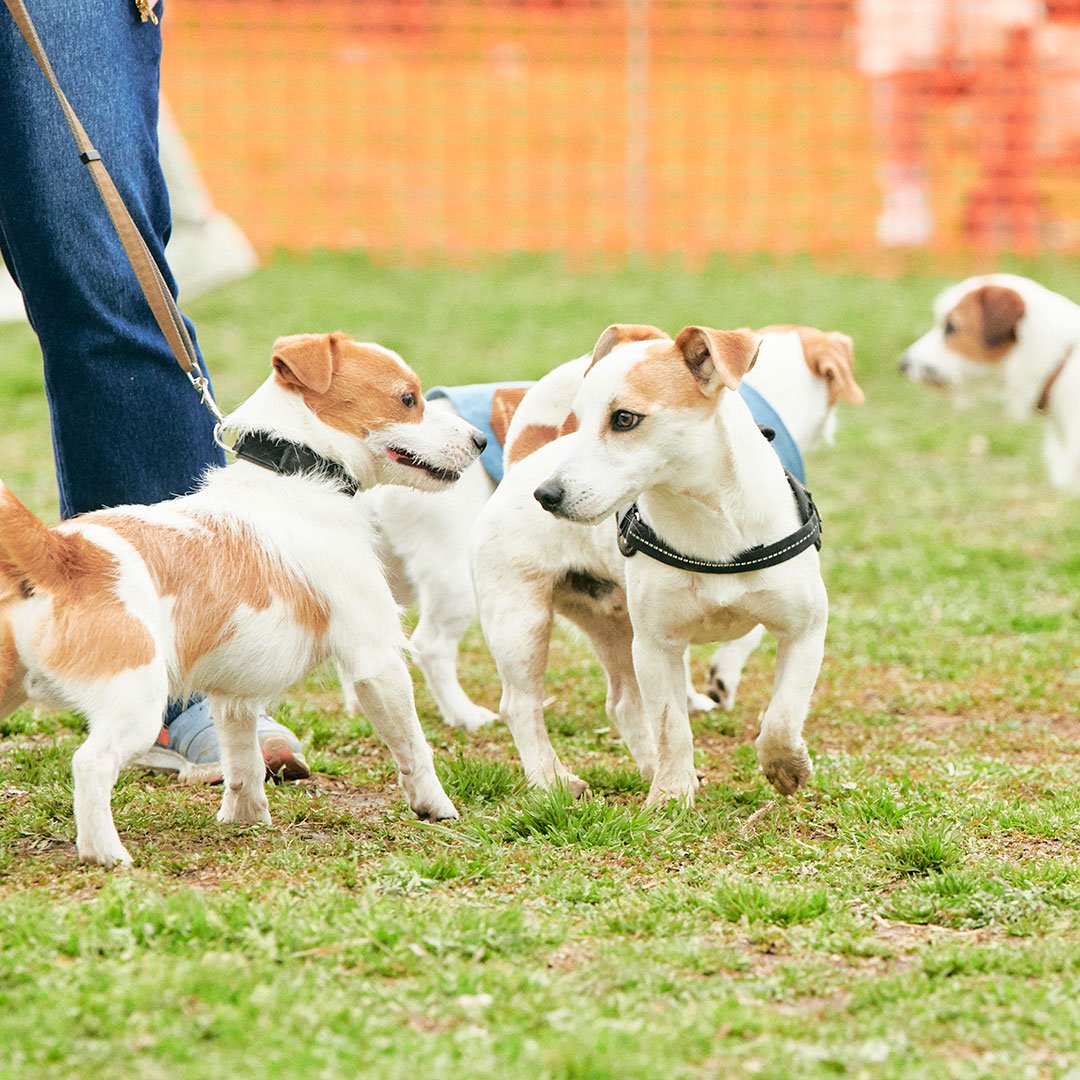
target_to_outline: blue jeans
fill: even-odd
[[[213,422],[173,356],[154,321],[96,189],[77,152],[57,102],[5,8],[0,11],[0,251],[20,290],[42,350],[62,515],[66,517],[107,506],[155,502],[190,491],[207,466],[224,462],[212,438]],[[171,225],[168,197],[158,158],[157,125],[161,43],[160,27],[140,21],[133,0],[26,0],[28,8],[66,94],[103,159],[174,296],[177,288],[163,256]]]

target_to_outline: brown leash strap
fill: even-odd
[[[78,149],[80,159],[87,167],[104,203],[150,308],[176,359],[202,396],[203,402],[220,422],[221,418],[199,366],[192,341],[175,301],[113,181],[61,87],[31,19],[23,0],[5,0],[6,5],[57,98]]]

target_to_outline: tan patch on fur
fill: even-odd
[[[423,417],[424,401],[418,377],[395,357],[381,349],[357,343],[341,332],[321,335],[301,335],[279,340],[275,346],[274,371],[281,386],[303,395],[307,407],[327,425],[341,431],[360,436],[394,423],[419,423]],[[406,394],[412,394],[416,402],[410,407],[401,401]]]
[[[512,418],[528,390],[528,387],[499,387],[494,391],[490,419],[491,429],[499,444],[505,446],[506,438]]]
[[[177,657],[181,671],[186,673],[204,656],[229,641],[235,633],[234,619],[242,604],[255,611],[265,611],[276,599],[284,605],[292,619],[318,642],[325,637],[329,624],[329,609],[312,589],[274,563],[245,529],[221,527],[211,521],[199,521],[204,528],[198,532],[186,532],[144,522],[121,514],[101,510],[85,519],[108,527],[137,548],[160,595],[174,598],[173,619]]]
[[[1016,342],[1016,324],[1025,312],[1024,300],[1013,290],[1002,286],[988,285],[974,290],[963,297],[947,316],[946,325],[951,323],[954,329],[945,335],[946,346],[953,351],[973,361],[988,363],[999,363],[1009,354]]]
[[[741,379],[755,364],[760,349],[761,339],[748,330],[723,331],[701,326],[684,327],[675,340],[676,346],[703,393],[715,393],[721,385],[731,390],[736,390]]]
[[[613,324],[604,331],[594,348],[592,359],[586,374],[604,357],[619,345],[637,341],[652,340],[669,340],[669,336],[657,327],[645,324]]]
[[[684,362],[682,353],[672,342],[651,351],[647,357],[632,366],[626,375],[624,383],[625,390],[618,402],[618,407],[642,414],[648,414],[660,408],[671,408],[695,410],[712,408],[715,403],[703,395],[698,383]]]
[[[579,430],[575,413],[570,412],[560,427],[544,424],[530,424],[523,429],[507,448],[507,464],[511,465],[525,458],[541,447],[562,436]]]
[[[0,719],[7,716],[11,708],[17,706],[16,690],[11,684],[19,663],[11,628],[7,619],[0,612]]]
[[[114,556],[77,533],[63,533],[44,525],[6,489],[0,499],[0,550],[8,591],[24,597],[41,589],[52,598],[52,616],[42,624],[36,646],[46,667],[57,675],[94,678],[112,675],[148,663],[154,656],[154,644],[145,625],[131,615],[115,591],[118,563]]]
[[[760,335],[793,331],[798,334],[807,366],[814,375],[827,381],[830,406],[834,405],[840,396],[854,405],[864,404],[865,394],[853,376],[854,352],[854,342],[849,336],[839,332],[826,332],[814,327],[793,325],[768,326],[757,331]]]

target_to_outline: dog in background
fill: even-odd
[[[1008,416],[1019,420],[1034,414],[1047,419],[1043,458],[1052,485],[1072,494],[1080,494],[1080,305],[1029,279],[1007,273],[970,278],[944,290],[934,302],[935,326],[912,344],[899,359],[899,369],[913,381],[950,392],[959,402],[988,390],[1000,396]]]
[[[420,816],[438,819],[458,816],[438,779],[415,710],[398,611],[368,537],[366,519],[353,495],[358,487],[398,483],[436,492],[456,481],[483,449],[483,435],[457,416],[428,415],[417,377],[396,353],[334,333],[287,336],[275,342],[272,375],[226,422],[238,435],[234,465],[209,470],[195,494],[151,506],[127,506],[87,514],[48,528],[0,484],[0,717],[29,700],[84,713],[90,733],[73,758],[77,847],[81,860],[106,866],[132,861],[111,819],[111,791],[122,766],[153,743],[167,702],[200,691],[209,696],[221,746],[224,784],[220,822],[270,823],[255,723],[260,708],[329,657],[347,674],[371,722],[390,749],[411,808]]]

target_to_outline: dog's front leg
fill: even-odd
[[[687,645],[648,638],[636,634],[633,643],[633,657],[640,690],[647,714],[652,719],[656,732],[658,752],[657,766],[646,802],[655,804],[678,800],[692,806],[699,781],[694,767],[692,734],[688,718],[684,653]]]
[[[823,660],[826,623],[824,619],[797,636],[778,636],[777,661],[773,695],[765,714],[756,744],[759,763],[769,782],[782,794],[791,794],[809,779],[813,770],[802,732],[811,696]]]
[[[257,734],[258,707],[249,702],[211,696],[210,708],[219,739],[224,786],[222,804],[217,816],[218,822],[241,824],[271,824],[271,819],[265,789],[265,777],[266,767],[259,746]]]
[[[377,673],[355,681],[355,690],[361,706],[373,727],[387,745],[399,770],[399,780],[405,792],[411,809],[422,819],[435,820],[458,818],[458,813],[446,794],[435,772],[433,755],[420,726],[415,707],[412,684],[407,667],[400,656],[396,656]]]

